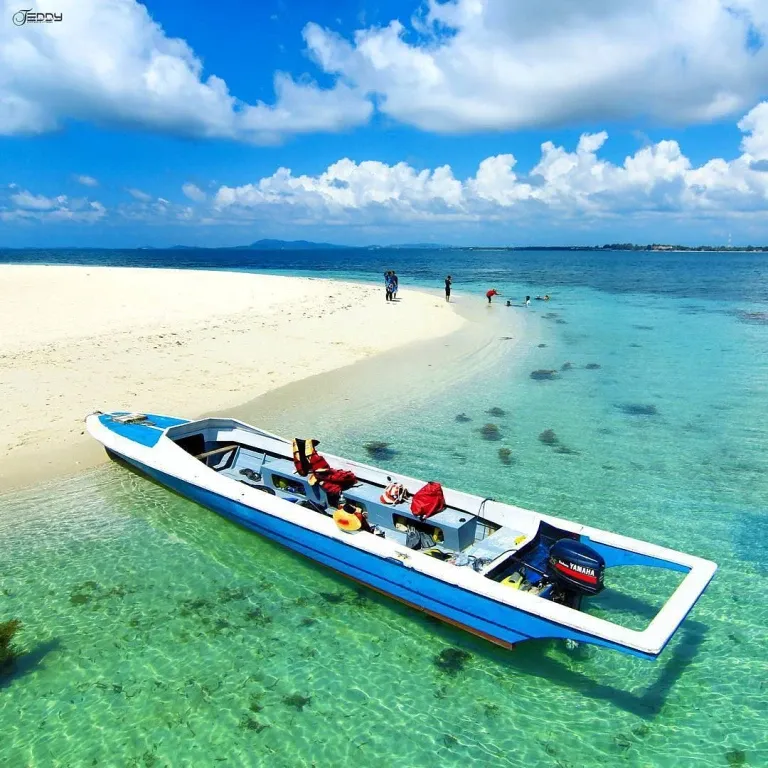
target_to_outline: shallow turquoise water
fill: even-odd
[[[340,766],[344,765],[683,766],[768,765],[768,612],[768,504],[768,326],[735,314],[741,304],[639,294],[609,294],[576,285],[559,290],[555,301],[525,309],[493,305],[488,318],[514,329],[518,312],[529,312],[527,341],[515,348],[498,339],[496,365],[429,400],[429,394],[382,398],[373,414],[346,402],[310,417],[310,427],[328,449],[369,461],[364,442],[385,439],[397,453],[384,466],[711,558],[721,566],[714,581],[660,661],[652,663],[589,647],[570,652],[558,643],[528,643],[504,652],[354,585],[112,465],[72,480],[0,499],[0,616],[18,616],[26,624],[19,643],[29,652],[17,675],[0,687],[0,762],[9,765],[201,765]],[[625,569],[591,608],[639,627],[677,582],[671,574]],[[437,655],[448,647],[468,653],[461,669],[442,669]],[[503,439],[487,442],[478,431],[487,421],[498,424]],[[571,452],[558,452],[538,439],[549,428]],[[558,370],[553,381],[529,378],[537,369]],[[511,450],[508,464],[499,455],[500,447]],[[502,408],[505,416],[488,416],[489,408]]]

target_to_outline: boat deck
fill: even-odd
[[[343,493],[346,501],[366,513],[369,524],[384,533],[385,537],[405,545],[407,534],[403,527],[411,527],[435,537],[434,548],[446,554],[464,553],[468,558],[488,563],[519,548],[527,536],[521,531],[506,527],[496,529],[465,510],[449,507],[425,520],[412,515],[408,501],[395,505],[386,505],[379,500],[385,487],[368,481],[362,481]],[[279,497],[296,502],[313,502],[319,512],[332,516],[333,510],[324,491],[296,472],[293,462],[254,448],[232,444],[218,447],[197,456],[208,466],[223,475],[252,487],[271,489]]]

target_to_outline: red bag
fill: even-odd
[[[441,485],[436,482],[430,482],[414,494],[411,506],[411,512],[415,515],[424,519],[440,512],[446,507],[445,499]]]

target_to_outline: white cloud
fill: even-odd
[[[182,192],[186,197],[195,202],[203,202],[206,198],[206,193],[193,183],[187,182],[182,187]]]
[[[64,195],[50,198],[23,190],[9,196],[10,206],[0,204],[0,221],[11,222],[59,222],[68,221],[86,223],[92,223],[105,217],[107,213],[106,209],[99,201],[90,201],[86,199],[71,199]],[[15,184],[10,187],[16,188]]]
[[[126,191],[135,199],[143,202],[147,202],[152,200],[152,196],[149,194],[139,189],[135,188],[127,188]]]
[[[134,199],[118,207],[110,217],[100,203],[34,194],[11,183],[0,190],[0,219],[7,220],[127,221],[149,225],[247,225],[255,221],[280,227],[355,226],[378,232],[406,227],[464,223],[492,227],[495,223],[537,227],[541,231],[568,221],[570,227],[597,229],[609,222],[622,229],[638,222],[673,220],[690,229],[698,221],[720,222],[734,216],[758,232],[768,226],[768,101],[757,105],[737,123],[742,132],[741,154],[730,160],[715,157],[697,166],[676,141],[666,140],[646,144],[620,162],[608,161],[603,153],[610,136],[604,131],[583,134],[574,146],[560,146],[550,141],[542,142],[539,160],[529,169],[521,169],[513,152],[483,158],[474,172],[459,179],[449,165],[419,169],[406,162],[390,164],[374,160],[357,162],[345,157],[316,175],[300,174],[281,166],[273,174],[241,186],[221,185],[207,194],[191,182],[182,185],[183,201],[156,198],[136,188],[127,190]]]
[[[91,187],[95,187],[99,184],[97,180],[93,177],[86,175],[75,175],[74,178],[77,182],[85,186]]]
[[[54,198],[48,198],[42,195],[34,195],[24,190],[9,197],[11,201],[18,209],[33,211],[46,211],[54,208],[61,203],[66,203],[66,196],[61,196]]]
[[[225,81],[214,75],[204,76],[202,61],[184,40],[167,36],[164,30],[151,18],[145,6],[133,0],[57,0],[56,9],[65,18],[61,23],[14,26],[10,20],[19,7],[15,0],[0,0],[0,135],[37,134],[57,129],[70,120],[83,120],[106,126],[135,127],[188,136],[226,138],[257,142],[277,141],[282,136],[309,131],[334,130],[366,122],[373,107],[360,93],[342,83],[325,90],[310,82],[295,82],[288,74],[275,75],[276,104],[245,104],[230,94]]]
[[[742,143],[743,154],[730,162],[717,157],[696,168],[674,140],[645,146],[618,165],[601,158],[598,154],[609,137],[605,131],[582,135],[573,151],[544,141],[538,163],[526,174],[518,174],[514,154],[501,154],[483,159],[474,175],[463,180],[456,179],[449,166],[419,170],[403,162],[391,166],[377,161],[354,162],[343,158],[316,176],[295,175],[285,167],[254,183],[237,187],[221,186],[213,199],[214,214],[228,219],[258,216],[281,209],[293,218],[308,217],[313,221],[348,222],[352,218],[395,222],[407,220],[492,220],[534,214],[607,216],[646,212],[657,213],[682,212],[694,215],[725,215],[738,212],[768,211],[768,173],[754,163],[765,158],[768,129],[768,101],[751,110],[738,124],[745,133]]]
[[[327,72],[340,75],[366,93],[377,96],[380,111],[398,120],[434,132],[527,128],[557,125],[570,121],[646,117],[666,122],[708,121],[743,110],[765,94],[768,83],[768,47],[763,45],[768,33],[768,6],[764,0],[547,0],[536,4],[522,0],[428,0],[425,13],[412,20],[413,31],[396,21],[356,31],[352,41],[310,22],[303,33],[313,58]]]

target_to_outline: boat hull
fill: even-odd
[[[275,541],[283,546],[385,595],[508,649],[521,641],[545,638],[562,638],[604,646],[649,659],[656,656],[627,648],[598,637],[579,632],[510,606],[412,569],[400,559],[380,556],[286,521],[252,506],[221,495],[109,449],[108,455],[161,485],[243,527]]]

